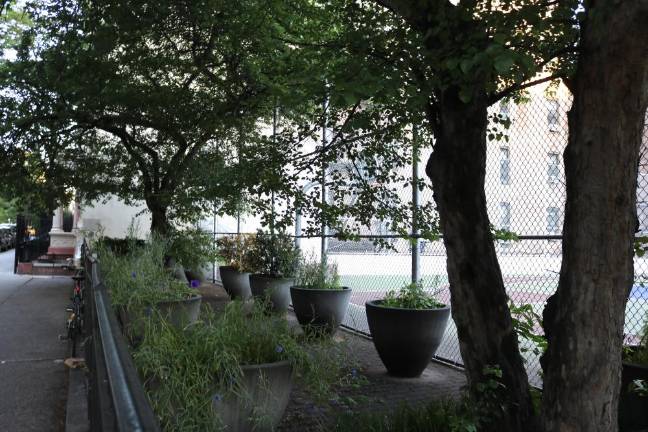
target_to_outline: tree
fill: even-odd
[[[574,99],[569,115],[569,141],[564,154],[567,195],[563,236],[563,258],[558,289],[548,302],[544,312],[544,324],[549,349],[543,359],[544,379],[543,412],[544,431],[613,431],[618,429],[617,422],[625,307],[633,282],[633,248],[636,225],[636,197],[639,156],[648,98],[648,1],[644,0],[626,2],[597,0],[585,2],[586,12],[577,67],[571,87]]]
[[[342,22],[336,31],[314,40],[305,40],[295,35],[291,42],[321,52],[338,53],[327,67],[329,123],[337,126],[332,140],[314,153],[325,163],[343,159],[364,163],[351,169],[362,190],[359,205],[349,206],[343,201],[345,193],[340,193],[334,205],[313,204],[326,217],[327,210],[333,214],[331,224],[344,213],[354,215],[359,222],[366,222],[370,216],[389,217],[394,225],[402,227],[410,221],[411,209],[402,205],[395,212],[389,209],[396,200],[385,185],[408,181],[394,174],[394,168],[406,164],[411,157],[394,140],[407,137],[410,124],[416,124],[425,146],[434,150],[427,162],[426,173],[432,181],[439,226],[447,252],[453,317],[457,326],[462,354],[472,395],[479,402],[489,402],[480,389],[484,381],[493,378],[485,372],[497,366],[501,371],[502,397],[505,409],[498,413],[502,417],[490,427],[500,430],[534,430],[536,423],[527,378],[507,303],[507,297],[495,251],[493,234],[487,213],[484,183],[487,138],[497,138],[498,132],[489,127],[488,107],[499,100],[516,96],[526,87],[568,74],[578,35],[578,24],[574,15],[579,2],[515,1],[461,1],[456,6],[447,1],[410,2],[395,0],[378,0],[373,2],[322,3],[321,9]],[[306,157],[305,170],[322,167]],[[371,183],[362,177],[364,171],[380,180]],[[427,224],[433,233],[434,217],[428,215]],[[305,202],[314,202],[312,195],[301,199]],[[348,180],[344,179],[339,191],[348,186]]]
[[[257,119],[270,112],[265,103],[272,94],[272,74],[279,73],[273,62],[285,49],[285,44],[274,37],[274,14],[280,11],[270,3],[250,0],[236,3],[207,0],[182,2],[159,0],[152,3],[147,1],[51,2],[31,2],[26,5],[35,27],[21,39],[17,60],[9,63],[1,77],[4,90],[0,108],[6,121],[2,128],[4,149],[61,148],[67,152],[65,163],[75,170],[73,185],[89,199],[105,193],[115,193],[128,201],[143,199],[152,215],[152,230],[166,234],[170,228],[170,218],[184,220],[214,206],[214,201],[233,202],[238,194],[237,179],[242,173],[234,167],[239,132],[245,128],[254,128]]]

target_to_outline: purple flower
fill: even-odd
[[[285,351],[284,350],[283,346],[279,345],[278,344],[275,348],[275,352],[277,353],[281,353]]]
[[[137,276],[137,273],[133,271],[131,274],[131,276],[134,280]]]
[[[354,367],[352,370],[351,368],[351,373],[352,377],[356,377],[358,373],[358,372]]]
[[[198,288],[200,285],[200,281],[198,280],[193,279],[192,281],[191,279],[190,286],[192,288]]]
[[[223,398],[222,395],[218,394],[214,394],[212,397],[213,402],[216,403],[220,402]]]
[[[149,306],[144,309],[144,312],[145,316],[150,317],[152,314],[152,308]]]

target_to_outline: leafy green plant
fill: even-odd
[[[143,341],[134,351],[135,364],[144,378],[150,400],[164,430],[219,430],[218,420],[212,409],[212,403],[234,394],[241,396],[242,365],[260,364],[286,360],[292,364],[295,377],[312,396],[319,400],[326,400],[332,395],[335,387],[346,384],[347,369],[353,367],[347,358],[347,349],[339,343],[310,339],[295,332],[283,318],[266,315],[261,306],[257,305],[251,310],[240,302],[231,302],[219,318],[210,311],[204,311],[201,320],[183,330],[175,328],[162,320],[150,320]]]
[[[296,279],[296,285],[304,288],[315,289],[327,289],[338,290],[342,289],[338,272],[337,264],[331,263],[325,265],[313,255],[306,258],[302,259]]]
[[[98,253],[102,277],[104,282],[110,291],[112,303],[116,306],[123,306],[132,311],[141,310],[148,306],[165,301],[175,301],[185,299],[196,293],[185,284],[173,278],[171,272],[163,266],[164,258],[168,251],[169,241],[154,236],[139,247],[128,248],[120,254],[113,252],[105,241],[98,240],[95,248]]]
[[[434,309],[446,306],[437,300],[436,296],[438,292],[438,279],[435,279],[435,291],[431,293],[427,292],[424,288],[422,282],[412,283],[404,286],[397,291],[393,290],[389,291],[383,299],[381,304],[388,307],[410,309]]]
[[[548,343],[543,333],[538,331],[537,328],[541,328],[542,319],[534,310],[532,304],[522,304],[517,306],[510,300],[509,305],[513,327],[516,332],[518,337],[531,343],[532,347],[530,348],[520,345],[520,351],[524,353],[530,351],[537,356],[542,355],[547,349]]]
[[[641,338],[638,346],[632,347],[626,347],[624,354],[624,359],[629,362],[642,365],[648,365],[648,314],[647,312],[644,322],[641,333]]]
[[[232,266],[241,272],[246,272],[250,270],[252,266],[250,261],[252,248],[254,247],[255,239],[255,235],[251,234],[238,234],[236,235],[226,236],[216,239],[217,257],[226,265]]]
[[[184,230],[173,230],[169,237],[170,241],[168,251],[168,255],[172,257],[181,265],[186,269],[190,269],[197,271],[205,265],[215,262],[217,258],[217,250],[211,233],[207,233],[199,229],[188,229]]]
[[[478,424],[474,416],[472,407],[467,400],[456,401],[452,400],[432,401],[424,406],[415,407],[404,405],[389,413],[378,411],[363,414],[353,413],[342,416],[338,421],[334,429],[337,432],[353,432],[357,431],[374,432],[476,432]]]
[[[268,234],[259,231],[254,238],[254,242],[250,252],[249,260],[251,271],[257,273],[268,275],[275,277],[294,277],[297,273],[301,255],[299,250],[294,243],[292,237],[285,233]]]

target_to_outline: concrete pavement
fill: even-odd
[[[0,431],[20,432],[25,431],[62,431],[64,427],[67,392],[67,370],[63,363],[67,350],[67,342],[58,340],[58,335],[63,333],[66,316],[65,308],[68,303],[72,281],[67,277],[37,277],[12,275],[14,251],[0,252]]]

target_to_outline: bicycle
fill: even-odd
[[[71,314],[68,317],[66,325],[67,331],[67,340],[72,342],[72,357],[76,357],[77,338],[83,333],[84,317],[83,311],[84,307],[83,295],[84,293],[82,282],[85,278],[85,276],[82,269],[76,271],[75,275],[71,278],[75,281],[75,284],[71,299],[72,303],[65,310]]]

